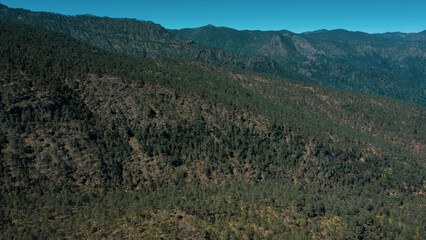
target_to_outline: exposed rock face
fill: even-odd
[[[299,36],[295,35],[292,38],[294,45],[299,53],[308,58],[314,60],[316,55],[318,54],[318,51],[305,39]]]
[[[277,35],[273,37],[269,41],[262,46],[258,51],[260,53],[264,56],[275,56],[273,55],[287,56],[288,53],[287,50],[286,46],[284,45],[280,35]]]
[[[227,28],[216,28],[212,26],[193,29],[175,30],[173,32],[184,38],[192,39],[203,44],[236,52],[245,55],[268,57],[287,67],[309,78],[313,81],[322,85],[342,89],[389,96],[426,105],[426,42],[424,38],[425,32],[414,34],[391,33],[387,34],[370,34],[359,32],[352,32],[340,29],[331,31],[323,30],[298,34],[287,31],[239,31]]]

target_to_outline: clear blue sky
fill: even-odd
[[[290,0],[265,0],[261,1],[243,0],[217,0],[213,1],[193,0],[154,0],[150,1],[142,0],[60,0],[0,0],[1,3],[13,8],[23,8],[35,11],[45,11],[70,15],[83,14],[92,14],[98,16],[121,17],[134,18],[142,20],[149,20],[168,28],[177,29],[181,28],[198,27],[210,24],[217,26],[225,26],[241,30],[245,29],[256,30],[280,30],[285,29],[295,32],[301,32],[322,29],[330,29],[343,28],[349,30],[355,30],[373,33],[378,33],[391,31],[412,32],[418,32],[426,29],[426,0]]]

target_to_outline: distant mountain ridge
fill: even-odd
[[[0,17],[6,20],[38,26],[62,32],[93,45],[112,51],[137,56],[183,60],[190,60],[249,70],[301,81],[315,83],[329,87],[378,95],[382,95],[426,105],[426,41],[419,41],[415,39],[424,39],[424,32],[416,34],[387,34],[380,35],[352,32],[340,29],[331,31],[325,30],[296,34],[286,30],[278,31],[239,31],[224,27],[218,28],[211,25],[195,29],[167,30],[155,23],[130,19],[119,19],[95,17],[89,15],[67,16],[52,13],[36,12],[20,9],[12,9],[0,4]]]
[[[15,239],[324,239],[423,239],[425,201],[426,107],[390,98],[333,89],[239,69],[232,65],[211,64],[194,60],[136,57],[106,50],[109,32],[98,38],[101,48],[65,33],[0,19],[0,236]],[[91,29],[99,19],[88,18],[85,32],[77,27],[79,37],[90,36],[102,28]],[[148,39],[155,39],[153,31],[148,33]],[[149,48],[155,52],[156,41]]]
[[[193,42],[181,38],[176,35],[171,33],[158,24],[148,21],[142,21],[134,19],[117,19],[105,17],[97,17],[90,15],[67,16],[59,14],[43,12],[34,12],[22,9],[13,9],[1,4],[0,5],[0,18],[9,21],[27,24],[65,33],[75,38],[110,51],[144,57],[161,58],[168,58],[180,60],[191,60],[222,65],[260,72],[283,77],[306,81],[310,81],[308,78],[268,58],[259,56],[243,56],[235,53],[220,49],[202,46]]]
[[[297,34],[285,30],[279,31],[239,31],[224,27],[218,28],[211,25],[195,29],[167,30],[155,23],[130,19],[116,19],[104,17],[94,17],[89,15],[67,16],[52,13],[36,12],[20,9],[12,9],[0,4],[0,19],[38,26],[65,33],[75,38],[107,50],[137,56],[160,58],[170,58],[178,60],[191,60],[254,71],[305,82],[317,83],[324,86],[353,91],[387,96],[426,105],[426,56],[425,49],[424,32],[416,34],[387,34],[379,35],[341,30],[322,30]]]
[[[353,32],[341,29],[331,30],[321,30],[296,34],[285,30],[281,31],[239,31],[234,29],[209,25],[201,28],[174,30],[169,30],[180,36],[205,45],[224,49],[248,56],[263,56],[268,57],[310,78],[321,85],[348,90],[380,95],[384,95],[410,101],[426,105],[426,52],[425,31],[413,34],[369,34],[361,32]]]
[[[390,32],[378,34],[376,34],[382,37],[398,40],[411,41],[426,41],[426,30],[425,30],[418,33],[410,33],[394,32]]]

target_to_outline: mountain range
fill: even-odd
[[[248,56],[263,56],[274,60],[311,79],[315,82],[324,86],[379,95],[383,95],[415,102],[425,106],[426,68],[426,50],[425,31],[419,33],[407,34],[400,33],[370,34],[359,32],[352,32],[341,29],[328,31],[322,30],[297,34],[287,31],[239,31],[229,28],[209,26],[193,29],[171,30],[176,34],[185,39],[190,39],[207,46],[220,48]]]
[[[209,26],[194,29],[168,30],[157,24],[131,19],[114,19],[106,17],[100,18],[89,15],[67,16],[50,13],[36,12],[20,9],[12,9],[0,4],[0,19],[44,27],[65,33],[75,38],[107,50],[138,56],[161,58],[172,58],[178,60],[193,60],[249,70],[301,81],[320,84],[324,86],[371,94],[382,95],[426,105],[426,50],[425,32],[406,34],[401,33],[371,34],[341,30],[322,30],[297,34],[287,31],[239,31],[229,28]]]
[[[294,59],[280,60],[272,56],[219,48],[188,37],[182,38],[154,23],[125,19],[116,19],[81,16],[72,17],[49,13],[38,13],[0,6],[0,25],[0,233],[3,238],[20,239],[74,238],[99,239],[326,239],[385,239],[424,238],[424,207],[426,143],[426,108],[420,104],[387,97],[325,87],[317,84],[318,79],[294,67],[307,57],[295,50]],[[315,42],[322,41],[327,47],[328,30],[292,36]],[[418,44],[418,35],[385,34],[379,39],[403,38]],[[365,41],[365,34],[359,33],[361,40],[352,37],[351,33],[339,30],[344,45],[349,41]],[[326,56],[318,55],[309,62],[320,69],[331,55],[324,50]],[[356,63],[347,63],[348,73]],[[266,39],[265,32],[257,32]],[[308,38],[313,33],[315,41]]]
[[[161,26],[152,22],[132,19],[114,19],[106,17],[101,18],[89,15],[67,16],[52,13],[38,12],[33,12],[22,9],[12,9],[0,4],[0,19],[42,27],[65,33],[75,38],[95,46],[111,51],[138,56],[156,58],[172,58],[178,60],[195,60],[201,62],[212,63],[270,74],[288,78],[309,81],[305,77],[287,68],[268,58],[253,56],[255,57],[244,56],[217,48],[211,48],[199,45],[193,41],[180,38],[176,35],[171,33]]]

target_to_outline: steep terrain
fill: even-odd
[[[58,14],[42,12],[33,12],[22,9],[12,9],[0,4],[0,18],[5,20],[37,26],[64,33],[72,37],[83,41],[89,44],[111,51],[145,57],[162,58],[172,58],[178,60],[195,60],[201,62],[220,64],[229,67],[233,67],[260,72],[303,81],[310,81],[309,79],[285,66],[283,66],[272,60],[264,57],[255,56],[249,57],[219,49],[202,46],[192,41],[185,40],[180,38],[176,35],[171,33],[159,25],[151,22],[132,19],[116,19],[105,17],[97,17],[90,15],[67,16]]]
[[[205,45],[224,49],[248,56],[264,56],[275,60],[282,65],[288,66],[316,82],[325,86],[354,91],[379,95],[385,95],[426,105],[426,43],[424,39],[424,32],[413,34],[368,34],[360,32],[352,32],[344,30],[322,30],[298,34],[287,31],[242,31],[221,27],[215,27],[210,25],[200,28],[176,30],[170,30],[182,37]]]
[[[158,24],[130,19],[122,19],[102,18],[89,15],[71,16],[40,12],[33,12],[21,9],[12,9],[0,4],[0,18],[10,21],[38,26],[65,33],[75,38],[110,51],[138,56],[160,58],[172,58],[178,60],[191,60],[254,71],[306,82],[314,82],[329,87],[378,95],[382,95],[426,105],[426,65],[424,32],[413,34],[404,34],[392,33],[375,35],[341,30],[326,31],[326,30],[297,34],[287,31],[238,31],[227,28],[217,28],[211,25],[196,29],[188,29],[168,31]]]
[[[1,100],[0,123],[1,171],[0,235],[15,238],[182,238],[203,239],[356,238],[424,238],[424,219],[420,213],[424,211],[425,156],[426,132],[424,107],[388,98],[329,89],[246,71],[193,61],[139,58],[116,54],[85,44],[66,35],[35,27],[0,21],[0,86]]]

